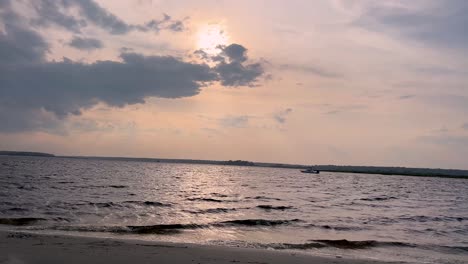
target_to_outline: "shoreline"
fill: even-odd
[[[63,158],[68,159],[96,160],[113,161],[145,162],[156,163],[181,164],[217,165],[226,166],[256,167],[261,168],[292,169],[298,170],[310,168],[314,170],[318,170],[322,172],[345,173],[372,175],[399,176],[419,177],[428,178],[441,178],[468,179],[468,170],[458,169],[428,168],[401,167],[391,166],[374,166],[352,165],[315,165],[293,164],[274,163],[239,160],[231,160],[227,161],[219,160],[178,159],[162,158],[125,157],[87,156],[64,156],[45,153],[37,153],[40,155],[4,154],[0,150],[0,156],[25,157]],[[27,153],[36,153],[34,152],[24,152]]]
[[[49,234],[11,230],[0,230],[0,264],[59,263],[111,263],[115,264],[126,263],[172,263],[176,264],[189,263],[215,263],[230,264],[234,263],[243,264],[284,264],[288,263],[329,264],[371,264],[404,263],[409,262],[388,262],[366,259],[347,259],[340,256],[331,257],[291,252],[261,249],[239,248],[211,245],[205,245],[182,243],[142,241],[130,239],[108,238],[102,238],[82,236]]]

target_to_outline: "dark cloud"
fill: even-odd
[[[187,63],[172,57],[150,56],[146,57],[135,53],[121,54],[123,62],[107,61],[100,61],[90,64],[75,62],[66,59],[61,62],[53,62],[35,63],[13,67],[3,67],[0,75],[1,99],[2,103],[13,102],[34,109],[44,109],[62,117],[72,114],[79,114],[81,109],[90,107],[101,101],[111,106],[121,107],[128,104],[143,103],[145,98],[150,96],[172,98],[196,95],[203,83],[216,80],[217,76],[208,65]]]
[[[232,44],[228,46],[223,48],[222,49],[222,54],[226,56],[232,62],[239,62],[241,63],[246,61],[247,59],[246,52],[247,54],[247,49],[241,45],[236,44]]]
[[[34,109],[26,108],[19,104],[15,103],[6,103],[0,98],[0,133],[3,132],[9,133],[25,131],[44,131],[54,133],[61,133],[61,123],[59,119],[52,114],[47,112],[40,109]]]
[[[143,25],[139,25],[133,26],[135,28],[141,31],[146,32],[151,30],[152,31],[158,32],[162,29],[167,29],[176,32],[180,32],[184,30],[184,25],[182,21],[178,20],[173,20],[172,17],[166,14],[163,14],[163,18],[160,20],[154,20],[154,19],[148,22]]]
[[[33,1],[31,2],[39,16],[39,18],[32,20],[32,25],[39,26],[43,26],[48,27],[52,25],[58,25],[65,28],[70,31],[77,33],[79,33],[83,27],[87,26],[86,20],[69,15],[65,12],[64,8],[67,7],[64,2],[55,0],[40,0],[38,1]]]
[[[10,6],[10,4],[9,0],[0,0],[0,8],[5,8]]]
[[[261,75],[263,70],[259,65],[254,75],[248,70],[255,66],[234,63],[243,70],[231,73],[229,67],[232,63],[226,62],[211,67],[207,64],[186,62],[181,59],[169,56],[146,56],[135,53],[121,53],[121,61],[97,61],[93,63],[85,63],[73,61],[65,58],[61,61],[48,61],[44,59],[48,47],[44,40],[35,32],[21,27],[6,23],[5,32],[0,34],[0,102],[2,115],[0,115],[1,131],[18,131],[46,127],[57,123],[57,120],[72,115],[79,115],[81,111],[102,102],[110,106],[121,107],[131,104],[143,103],[147,97],[175,98],[192,96],[198,94],[202,86],[218,81],[225,86],[250,85],[256,82],[257,77]]]
[[[64,57],[62,61],[46,61],[46,55],[49,50],[49,45],[37,32],[31,29],[12,11],[8,2],[1,0],[0,9],[5,30],[0,33],[0,124],[0,131],[7,132],[30,130],[46,130],[59,125],[63,119],[71,115],[80,115],[83,109],[87,109],[101,102],[114,107],[143,103],[147,97],[173,98],[188,97],[198,94],[201,88],[214,82],[219,82],[224,86],[254,85],[263,73],[261,64],[246,64],[246,48],[236,43],[220,49],[223,60],[212,64],[189,62],[170,56],[145,56],[123,48],[119,61],[98,61],[91,63],[76,62]],[[116,18],[91,1],[73,1],[64,0],[50,2],[50,4],[59,3],[65,8],[79,4],[87,14],[87,19],[113,30],[113,32],[124,32],[126,27]],[[101,48],[102,44],[99,40],[75,36],[69,44],[75,48],[84,49]],[[234,52],[227,47],[242,50],[242,54]],[[146,25],[148,27],[157,27],[157,22]],[[173,21],[165,14],[163,21]]]
[[[131,31],[154,32],[158,32],[162,30],[167,30],[179,32],[184,30],[184,26],[183,21],[172,19],[168,14],[163,14],[163,18],[159,20],[154,19],[142,24],[131,24],[127,23],[117,16],[108,11],[92,0],[35,0],[30,2],[40,18],[32,20],[32,25],[37,26],[43,26],[48,27],[54,25],[64,28],[75,33],[80,33],[82,28],[92,24],[101,28],[112,34],[118,35],[122,34],[126,34]],[[72,13],[72,9],[78,9],[79,17]]]
[[[247,60],[247,49],[240,45],[236,44],[232,44],[224,47],[220,47],[221,51],[220,55],[215,58],[215,61],[218,61],[218,65],[215,66],[215,70],[219,73],[220,77],[221,84],[225,86],[249,86],[253,85],[258,78],[263,75],[264,71],[263,66],[259,63],[244,64]]]
[[[263,75],[264,75],[264,66],[260,63],[247,63],[248,58],[247,53],[247,49],[241,45],[237,44],[231,44],[227,46],[219,46],[220,53],[216,55],[211,55],[202,50],[198,50],[193,53],[205,61],[217,63],[214,69],[220,76],[220,81],[223,86],[254,86],[257,79]]]
[[[17,64],[28,63],[32,61],[43,61],[46,52],[49,48],[48,44],[44,41],[40,35],[33,31],[30,31],[7,22],[5,25],[5,33],[0,33],[0,64],[8,65],[9,64]]]
[[[48,44],[43,39],[39,34],[33,31],[26,29],[20,25],[20,19],[12,10],[9,1],[3,0],[0,5],[0,20],[3,22],[4,30],[0,32],[0,64],[4,64],[6,65],[27,63],[31,61],[41,61],[44,59],[45,55],[49,48]]]
[[[273,118],[279,123],[282,124],[286,122],[286,119],[288,115],[292,112],[292,110],[291,108],[287,108],[274,114]]]
[[[229,63],[221,62],[215,67],[215,71],[220,74],[220,81],[223,86],[251,86],[255,84],[255,82],[264,72],[262,65],[259,63],[244,65],[237,62],[233,62]]]
[[[200,49],[195,51],[194,50],[194,54],[197,56],[201,59],[205,61],[209,61],[211,57],[210,56],[208,53]]]
[[[283,64],[278,66],[280,70],[293,71],[302,72],[304,73],[316,75],[321,77],[330,78],[338,78],[342,77],[340,74],[328,71],[328,70],[321,69],[321,68],[309,65],[291,64]]]
[[[179,20],[175,21],[171,21],[165,28],[175,32],[180,32],[184,30],[185,28],[183,22]]]
[[[74,6],[79,8],[81,15],[94,24],[108,31],[112,34],[124,34],[129,32],[133,27],[122,20],[116,16],[100,6],[93,0],[62,0],[63,6],[66,7]]]
[[[103,48],[103,46],[102,42],[98,39],[91,38],[87,38],[76,36],[74,36],[72,40],[68,43],[68,45],[80,50],[91,50]]]
[[[372,30],[387,32],[396,36],[401,36],[417,40],[426,43],[452,48],[468,48],[468,34],[465,33],[468,26],[468,1],[462,0],[450,0],[448,1],[436,1],[434,6],[424,6],[417,9],[413,9],[401,7],[391,7],[380,2],[374,2],[372,6],[357,20],[352,24]]]

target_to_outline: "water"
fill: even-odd
[[[4,228],[50,232],[60,232],[107,237],[134,238],[148,240],[182,242],[301,251],[306,253],[424,263],[467,263],[468,255],[468,180],[459,179],[372,175],[338,173],[304,174],[292,169],[160,163],[106,160],[0,156],[0,223]]]

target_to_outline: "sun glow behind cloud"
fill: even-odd
[[[207,24],[209,25],[204,25],[199,28],[197,35],[197,44],[196,42],[197,49],[200,49],[210,54],[215,54],[219,52],[217,46],[226,46],[229,42],[229,37],[225,29],[222,25],[216,24]]]

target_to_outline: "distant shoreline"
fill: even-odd
[[[468,170],[450,169],[418,168],[397,167],[361,166],[327,165],[312,165],[290,164],[255,162],[240,160],[230,160],[226,161],[212,160],[180,159],[152,158],[115,157],[89,156],[58,156],[48,153],[20,151],[0,151],[0,155],[15,156],[25,156],[48,157],[62,158],[85,159],[111,160],[120,161],[151,162],[176,163],[193,164],[220,165],[234,166],[261,167],[277,168],[300,169],[310,168],[326,172],[352,173],[390,175],[426,177],[432,177],[455,178],[468,179]]]
[[[39,152],[20,151],[0,151],[0,155],[6,156],[4,155],[11,156],[32,156],[49,157],[55,157],[55,155],[54,154]]]

